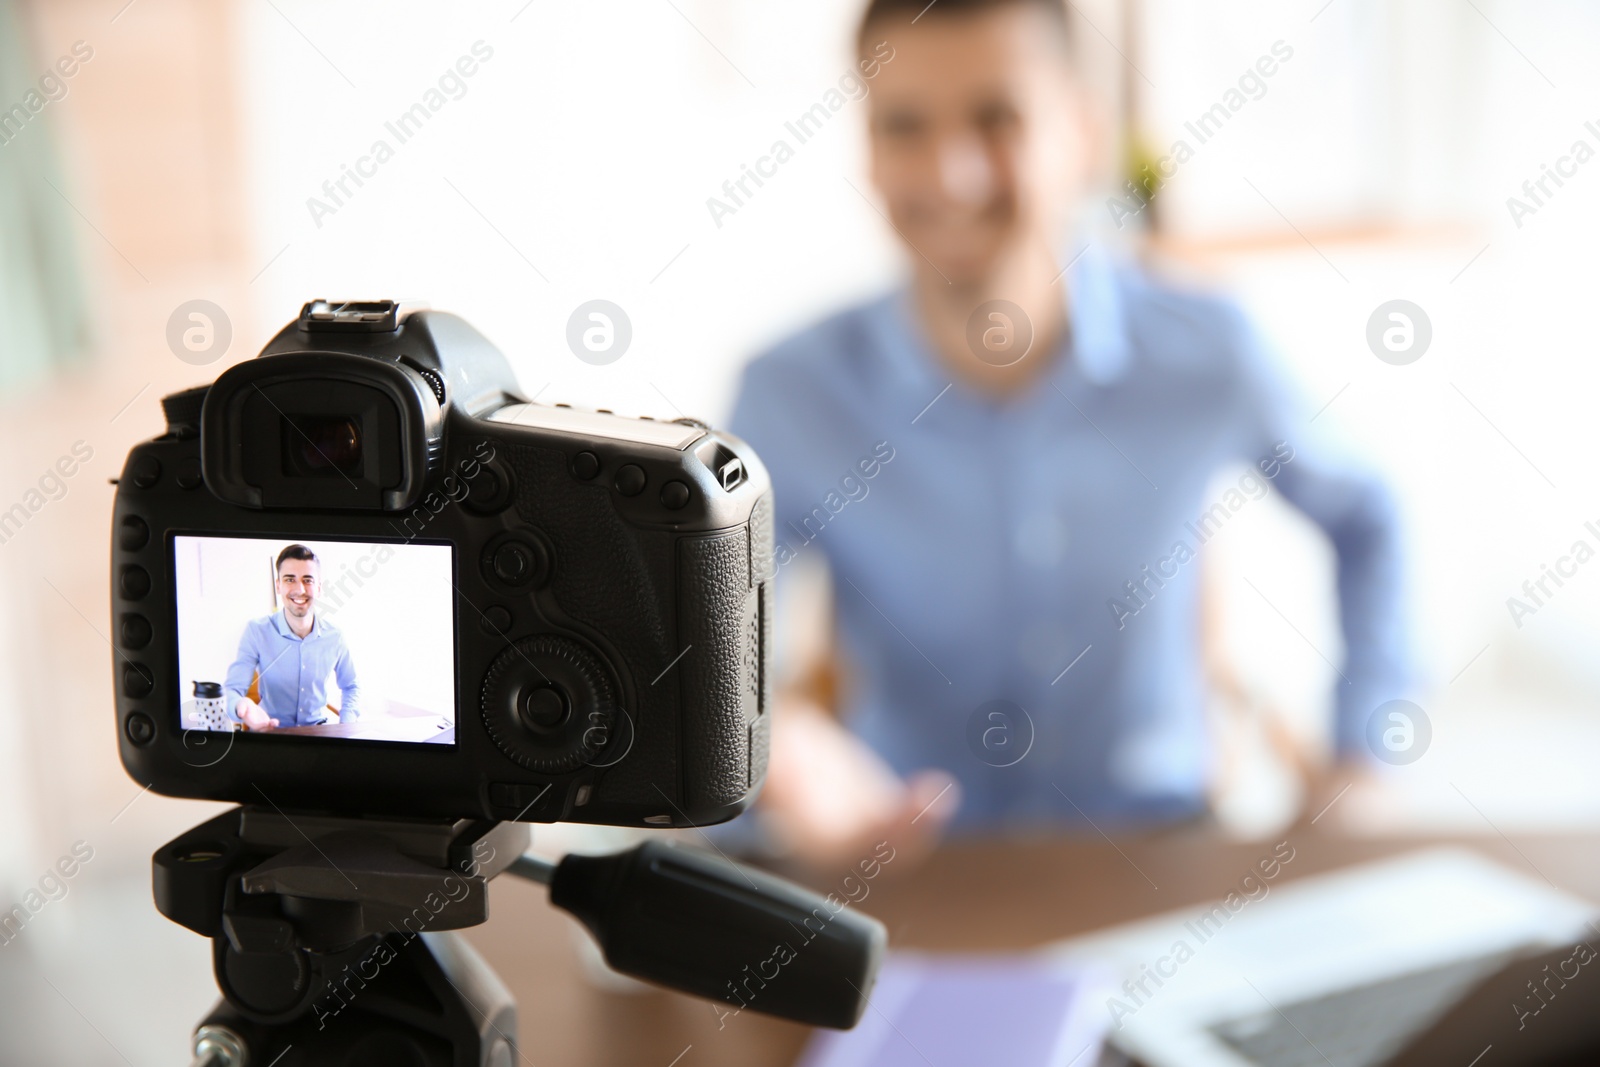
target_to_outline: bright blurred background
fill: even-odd
[[[119,769],[112,735],[106,543],[114,477],[129,446],[160,431],[159,397],[249,357],[311,297],[417,297],[464,315],[507,351],[530,393],[634,414],[726,416],[742,361],[823,312],[893,284],[901,265],[864,173],[860,106],[850,103],[735,213],[715,220],[706,205],[849,69],[856,0],[770,6],[719,0],[330,5],[293,0],[0,0],[0,107],[22,104],[63,56],[78,60],[38,111],[0,128],[1,515],[0,568],[0,904],[16,900],[80,840],[95,857],[0,959],[0,1061],[23,1063],[169,1063],[212,990],[204,942],[162,921],[148,904],[148,853],[212,808],[143,794]],[[1600,9],[1574,0],[1079,0],[1081,63],[1131,161],[1160,157],[1181,137],[1196,150],[1137,221],[1119,229],[1107,204],[1120,179],[1085,209],[1100,239],[1241,299],[1268,329],[1329,421],[1355,434],[1396,480],[1409,523],[1432,750],[1330,815],[1355,833],[1505,832],[1600,826],[1600,660],[1600,565],[1579,567],[1534,613],[1515,619],[1507,603],[1582,540],[1600,549],[1600,492],[1594,484],[1593,252],[1600,213],[1600,163],[1559,161],[1600,149]],[[1238,833],[1264,832],[1294,810],[1283,739],[1320,737],[1339,648],[1326,550],[1276,498],[1245,510],[1212,545],[1207,574],[1230,759],[1219,808]],[[336,205],[326,191],[459,61],[480,60],[421,128]],[[569,314],[592,298],[619,304],[634,330],[625,359],[599,367],[575,359],[564,341]],[[1378,361],[1364,339],[1373,310],[1394,298],[1417,303],[1431,320],[1432,347],[1406,367]],[[180,360],[168,342],[168,318],[192,299],[224,309],[232,343],[205,367]],[[1281,41],[1293,54],[1203,146],[1185,131]],[[1523,187],[1559,165],[1571,172],[1535,205]],[[1276,609],[1240,580],[1244,562]]]

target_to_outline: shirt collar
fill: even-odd
[[[1072,351],[1060,362],[1059,373],[1078,373],[1099,387],[1113,384],[1125,374],[1131,362],[1132,346],[1125,309],[1125,278],[1110,253],[1091,239],[1069,265],[1062,299],[1066,302],[1070,326]],[[949,382],[917,317],[910,288],[904,286],[879,302],[871,321],[874,337],[896,375],[922,388],[938,390]]]
[[[270,616],[274,627],[285,638],[300,640],[308,640],[312,637],[319,635],[319,617],[314,613],[312,628],[304,638],[299,638],[288,625],[284,608]]]
[[[1110,254],[1101,246],[1090,240],[1069,272],[1069,319],[1071,323],[1074,362],[1085,378],[1095,385],[1104,386],[1114,383],[1125,374],[1131,361],[1132,345],[1125,308],[1124,289],[1126,281]]]

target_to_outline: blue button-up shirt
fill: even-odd
[[[294,634],[281,611],[246,624],[235,660],[227,673],[224,685],[227,713],[238,722],[237,703],[247,692],[254,674],[259,671],[259,705],[283,727],[313,725],[327,721],[326,679],[332,674],[341,693],[340,720],[347,723],[359,717],[359,688],[355,668],[341,632],[323,616],[315,616],[312,631],[303,639]]]
[[[839,642],[850,669],[843,719],[900,773],[938,766],[957,776],[965,797],[958,826],[1179,818],[1202,810],[1211,765],[1198,641],[1200,554],[1254,498],[1274,488],[1325,532],[1336,554],[1345,653],[1337,684],[1336,746],[1343,755],[1358,752],[1369,713],[1410,688],[1401,617],[1400,544],[1394,501],[1381,480],[1348,454],[1285,384],[1238,308],[1218,298],[1172,289],[1093,250],[1069,274],[1071,339],[1054,365],[1024,393],[997,400],[952,379],[922,333],[904,291],[845,311],[783,343],[747,367],[731,424],[768,466],[776,491],[779,571],[799,555],[821,553],[833,577]],[[1207,497],[1216,475],[1237,464],[1246,472]]]

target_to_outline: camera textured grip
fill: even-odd
[[[752,576],[758,594],[756,627],[751,639],[755,657],[755,675],[753,679],[758,720],[752,725],[750,733],[750,787],[755,788],[763,781],[767,768],[769,751],[772,674],[769,665],[773,647],[773,584],[777,571],[773,496],[770,491],[760,498],[751,513],[748,527]]]
[[[761,497],[752,509],[749,520],[751,563],[754,583],[766,587],[774,577],[777,569],[774,526],[775,520],[772,494],[768,492]]]
[[[684,657],[681,687],[686,696],[683,755],[685,800],[691,809],[728,805],[737,802],[759,782],[765,771],[768,726],[767,707],[766,631],[770,625],[769,582],[754,580],[760,569],[754,521],[750,526],[721,534],[680,540],[680,572],[679,635],[694,650]]]

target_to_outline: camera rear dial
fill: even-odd
[[[505,755],[528,770],[551,774],[566,773],[597,760],[610,741],[617,716],[616,692],[599,659],[576,641],[555,635],[540,635],[511,642],[491,664],[482,689],[482,715],[488,733]]]

